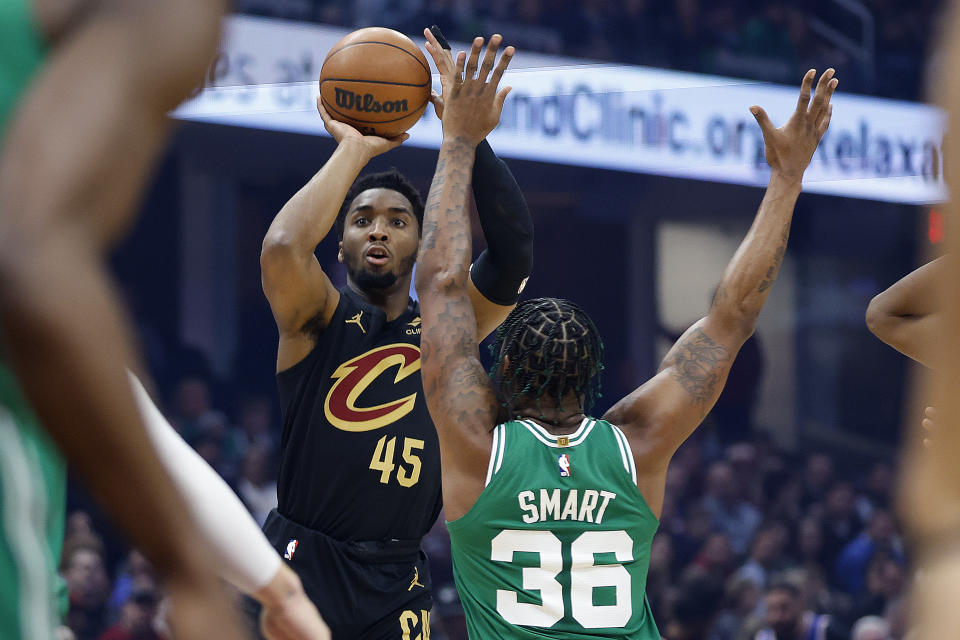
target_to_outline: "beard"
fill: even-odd
[[[373,272],[367,269],[362,258],[344,251],[343,256],[348,275],[361,290],[385,290],[394,286],[400,278],[397,272],[404,275],[411,271],[416,260],[416,252],[406,257],[399,259],[396,269],[381,273]]]
[[[392,272],[382,273],[378,274],[369,272],[365,269],[354,271],[348,268],[348,273],[360,289],[365,290],[381,290],[390,288],[397,282],[398,278],[396,274]]]

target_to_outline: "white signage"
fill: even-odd
[[[503,82],[513,87],[498,128],[489,138],[501,156],[555,163],[750,185],[765,185],[768,173],[760,131],[748,109],[753,103],[763,106],[776,124],[784,123],[794,108],[799,88],[641,67],[585,64],[569,59],[520,52]],[[223,50],[211,73],[210,86],[175,112],[177,118],[311,134],[326,135],[316,111],[317,77],[327,50],[347,32],[343,29],[240,16],[229,19]],[[843,94],[843,77],[835,98],[832,123],[807,172],[804,185],[809,192],[914,204],[942,201],[947,196],[942,174],[942,146],[946,120],[942,111],[927,105]],[[438,149],[441,139],[440,123],[430,108],[413,130],[407,145]]]

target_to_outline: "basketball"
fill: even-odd
[[[332,118],[353,126],[364,134],[392,137],[402,134],[421,117],[429,100],[431,88],[431,74],[426,58],[417,45],[407,36],[388,28],[370,27],[352,32],[337,42],[328,54],[323,64],[319,81],[321,98],[325,108]]]

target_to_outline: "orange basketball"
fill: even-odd
[[[415,124],[425,110],[431,92],[431,74],[426,58],[417,45],[407,36],[388,28],[370,27],[352,32],[336,43],[324,61],[320,77],[320,94],[325,108],[331,117],[353,126],[365,134],[392,137],[399,135]]]

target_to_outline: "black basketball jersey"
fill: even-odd
[[[279,513],[289,519],[339,540],[419,539],[430,529],[441,509],[440,453],[437,435],[424,399],[420,367],[420,317],[418,304],[411,300],[404,314],[388,323],[383,310],[365,301],[348,287],[343,287],[336,312],[308,356],[277,376],[283,415],[280,473],[278,484]]]

